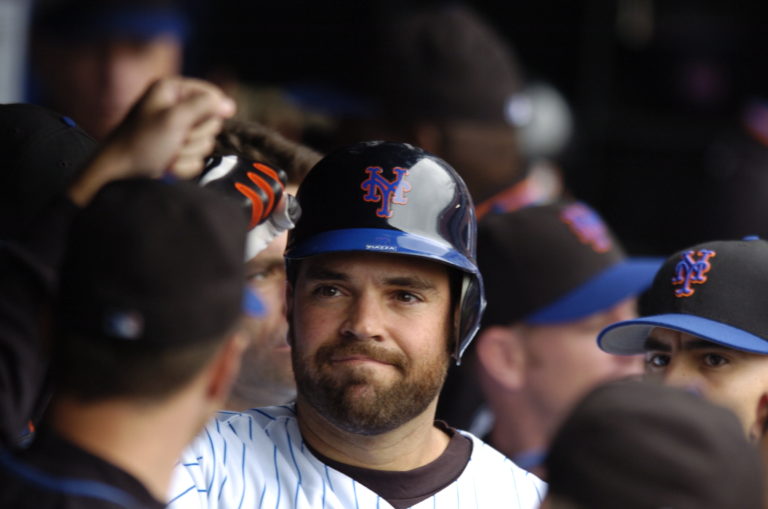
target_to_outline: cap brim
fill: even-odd
[[[660,327],[683,332],[727,347],[749,352],[764,354],[768,354],[768,341],[738,328],[706,318],[684,314],[662,314],[619,322],[605,328],[598,336],[597,342],[601,349],[612,354],[629,355],[643,353],[646,339],[653,328]]]
[[[254,317],[260,317],[264,315],[266,311],[266,309],[262,301],[256,293],[250,288],[246,287],[244,291],[243,300],[243,312],[248,315]]]
[[[392,230],[371,228],[333,230],[315,235],[288,249],[285,254],[286,259],[298,259],[325,253],[347,251],[358,251],[393,254],[400,254],[425,258],[448,264],[474,274],[477,270],[474,264],[467,258],[447,244],[443,244],[436,242],[431,239],[410,233]]]
[[[629,258],[610,267],[558,300],[528,316],[523,321],[533,324],[549,324],[562,323],[577,320],[598,312],[609,309],[623,300],[638,294],[650,286],[656,273],[664,260],[660,258],[641,258]]]

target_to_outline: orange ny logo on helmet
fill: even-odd
[[[406,205],[408,201],[404,194],[411,190],[411,185],[405,179],[409,172],[405,168],[397,167],[393,167],[394,179],[389,182],[382,174],[383,169],[380,167],[373,166],[366,168],[365,172],[370,176],[366,180],[362,182],[361,187],[366,193],[362,199],[367,202],[377,202],[381,201],[381,205],[376,211],[376,216],[388,218],[393,216],[392,204]]]

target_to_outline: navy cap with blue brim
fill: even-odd
[[[32,104],[0,104],[0,152],[3,156],[3,163],[0,167],[0,238],[11,238],[28,230],[33,221],[48,204],[64,191],[96,149],[97,143],[71,119],[46,108]]]
[[[161,36],[171,36],[181,41],[186,41],[190,31],[190,23],[179,2],[168,0],[149,1],[145,0],[131,1],[127,0],[107,2],[100,0],[68,0],[37,8],[34,15],[34,24],[41,33],[61,39],[77,41],[128,38],[146,40]]]
[[[72,226],[61,272],[57,326],[60,332],[98,340],[126,341],[158,345],[176,345],[207,341],[224,336],[235,327],[243,312],[258,313],[264,309],[255,293],[247,292],[243,259],[248,222],[239,204],[216,192],[185,182],[171,184],[149,179],[131,179],[112,182],[102,188],[89,205],[80,211]]]
[[[635,354],[644,352],[646,339],[654,328],[663,328],[683,332],[730,348],[753,353],[768,354],[768,313],[764,313],[768,289],[768,242],[750,236],[742,240],[717,241],[700,244],[681,251],[668,258],[657,274],[650,290],[641,318],[616,323],[605,328],[598,336],[598,345],[607,352],[617,354]]]
[[[506,325],[518,322],[537,324],[556,324],[576,321],[609,309],[626,299],[637,296],[649,286],[663,259],[627,257],[609,228],[595,211],[582,202],[561,201],[551,204],[530,206],[513,212],[486,215],[480,222],[478,236],[478,259],[481,271],[485,278],[488,304],[483,325]]]
[[[662,260],[657,258],[634,258],[630,257],[605,269],[595,276],[550,304],[525,317],[523,321],[532,324],[554,324],[575,321],[608,309],[629,298],[637,296],[649,286],[654,275],[661,265]]]

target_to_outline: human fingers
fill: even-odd
[[[203,121],[195,126],[190,130],[182,147],[184,151],[188,145],[198,144],[204,140],[209,140],[213,143],[222,128],[224,121],[221,117],[213,116]]]
[[[185,180],[194,178],[201,173],[204,167],[204,159],[201,157],[178,157],[169,166],[166,173],[171,175],[175,178]]]
[[[180,88],[185,79],[180,77],[165,77],[157,80],[149,86],[136,103],[134,109],[139,113],[147,115],[161,111],[173,106],[178,101]]]
[[[197,88],[195,92],[187,95],[174,106],[166,111],[161,122],[166,125],[167,132],[177,133],[180,137],[174,151],[175,156],[187,157],[190,151],[194,152],[202,150],[201,147],[207,147],[201,157],[207,155],[213,149],[214,138],[221,128],[223,117],[219,114],[222,110],[222,105],[232,102],[217,90]],[[234,111],[227,107],[223,108],[228,111]]]
[[[228,118],[235,114],[236,109],[234,101],[229,98],[220,88],[208,82],[192,78],[185,78],[177,83],[177,101],[182,102],[190,98],[200,94],[207,94],[217,99],[217,103],[213,114],[222,118]]]
[[[215,137],[221,128],[222,120],[218,118],[213,118],[205,121],[205,130],[209,133],[205,135],[199,134],[187,140],[177,153],[175,159],[169,166],[168,170],[176,176],[178,168],[182,166],[186,167],[189,160],[196,160],[201,162],[212,153],[215,145]]]
[[[234,112],[233,103],[215,86],[201,81],[184,78],[167,78],[159,81],[150,86],[131,112],[105,143],[102,152],[109,155],[107,164],[101,164],[106,169],[110,169],[108,177],[112,179],[136,176],[157,177],[168,171],[180,178],[193,176],[203,168],[202,158],[210,152],[213,140],[204,140],[213,137],[212,132],[220,128],[221,119]]]

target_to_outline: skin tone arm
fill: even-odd
[[[165,174],[184,179],[193,177],[202,170],[204,157],[212,151],[215,137],[221,127],[223,120],[234,115],[235,104],[216,87],[203,81],[177,77],[159,80],[150,86],[125,119],[104,143],[68,191],[69,198],[80,207],[85,206],[102,186],[113,180],[135,177],[159,177]]]

